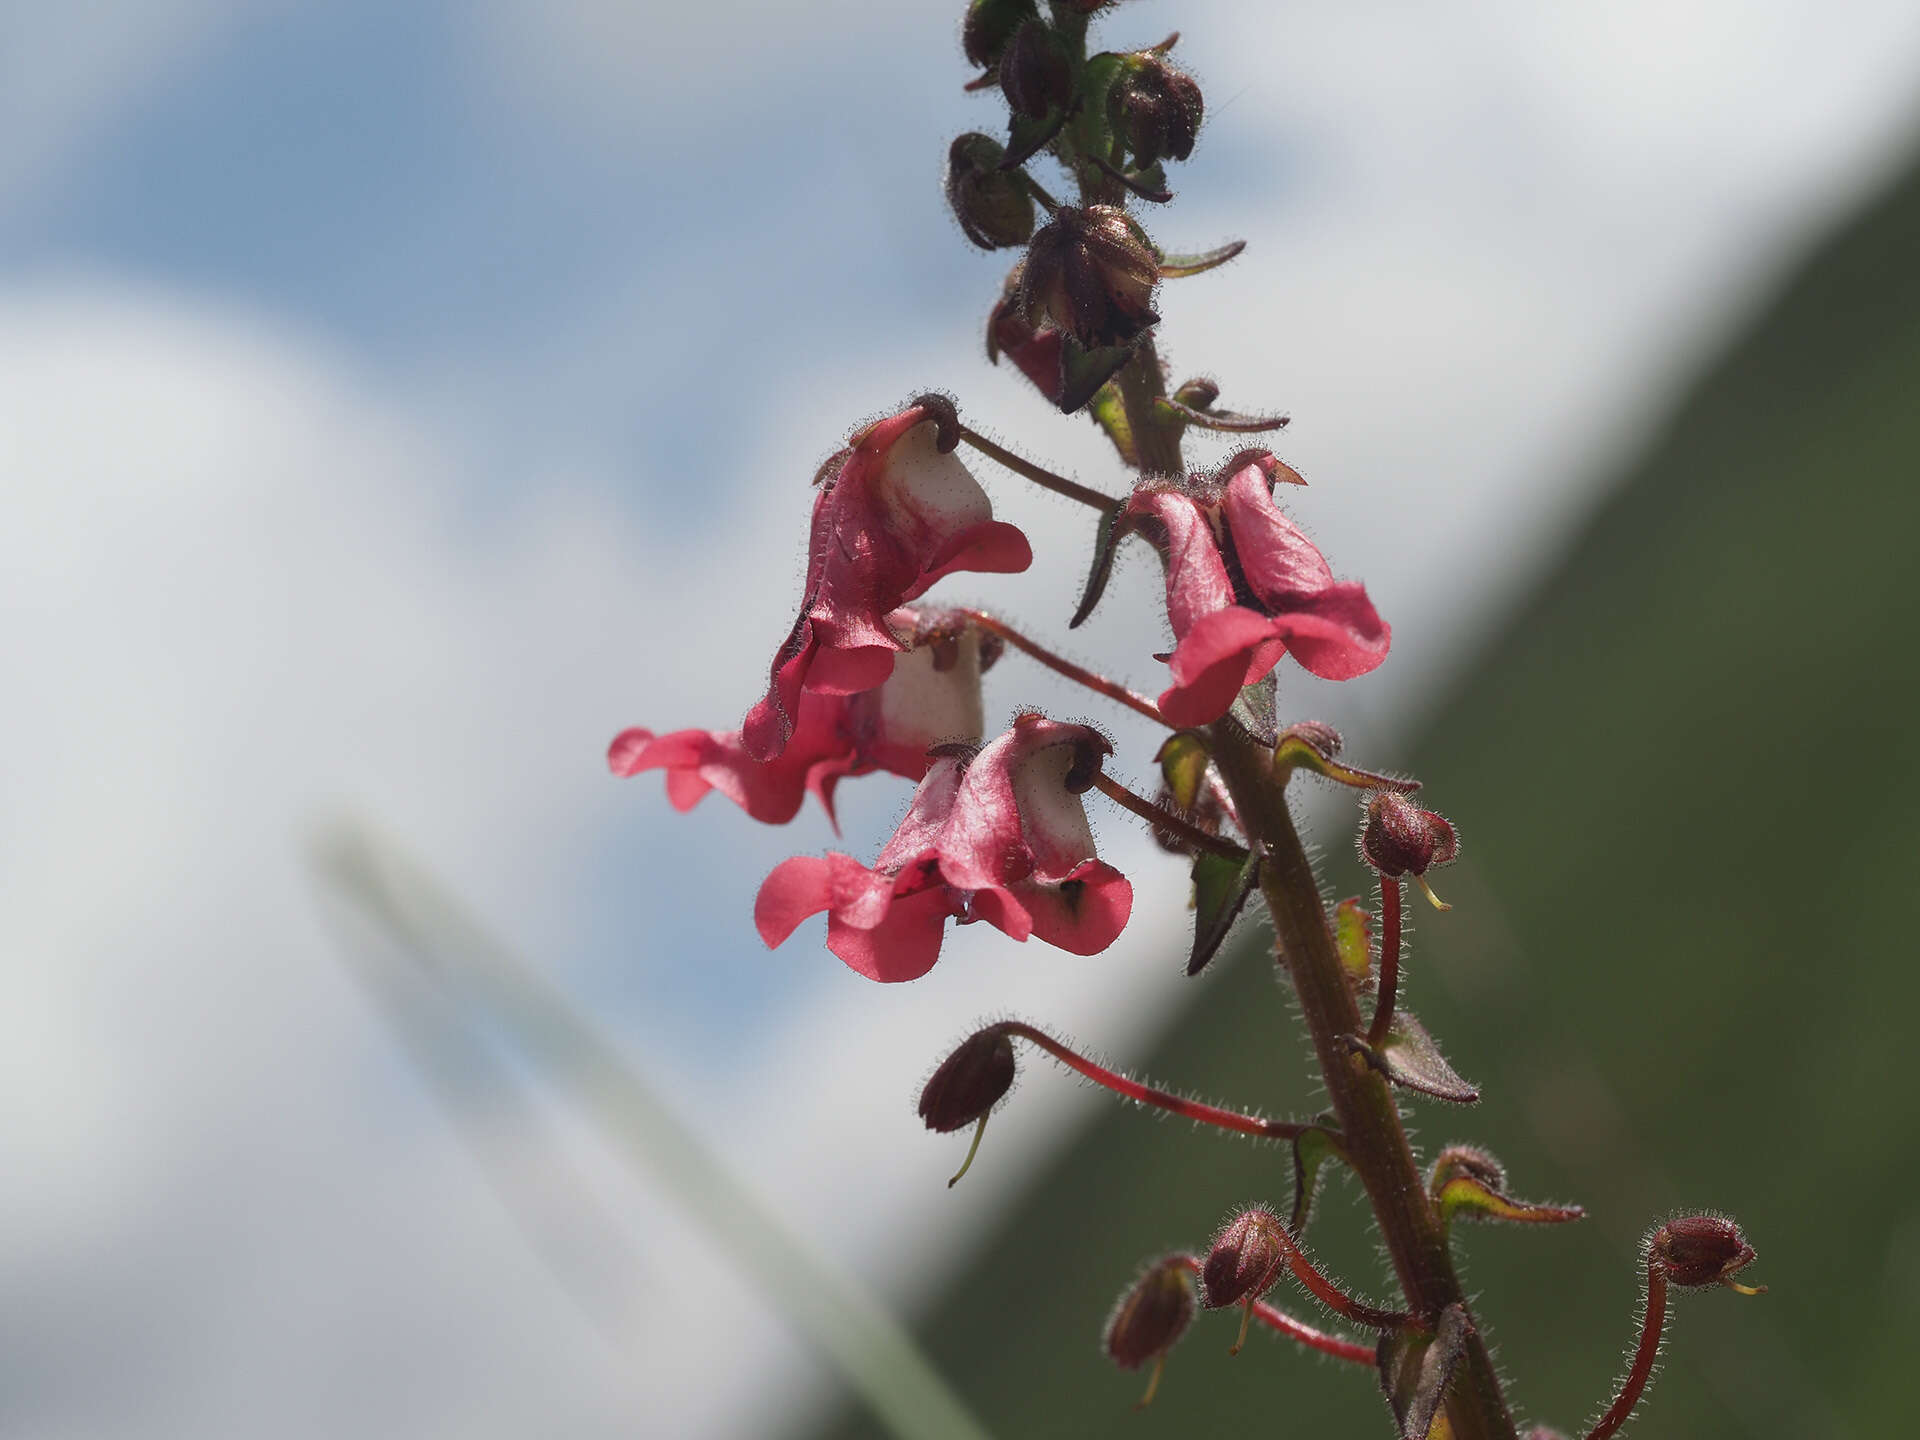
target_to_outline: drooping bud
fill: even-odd
[[[1203,1302],[1207,1308],[1223,1308],[1260,1298],[1277,1281],[1288,1254],[1283,1222],[1271,1211],[1258,1205],[1243,1212],[1222,1228],[1213,1242],[1202,1267]]]
[[[1671,1283],[1684,1289],[1724,1285],[1748,1293],[1755,1293],[1751,1288],[1735,1284],[1731,1278],[1757,1257],[1734,1221],[1711,1213],[1677,1217],[1664,1223],[1651,1234],[1647,1242],[1649,1262],[1661,1268]]]
[[[1195,1303],[1186,1257],[1172,1255],[1150,1266],[1118,1300],[1106,1327],[1104,1347],[1110,1359],[1121,1368],[1134,1371],[1150,1361],[1160,1360],[1181,1337],[1193,1319]]]
[[[1011,1089],[1016,1073],[1015,1051],[1010,1037],[997,1025],[976,1032],[954,1050],[925,1083],[918,1105],[918,1113],[930,1131],[950,1133],[982,1120]]]
[[[1438,813],[1418,807],[1403,795],[1384,789],[1369,796],[1358,847],[1364,861],[1384,876],[1423,875],[1430,867],[1447,864],[1457,857],[1458,842],[1452,825]]]
[[[999,59],[1000,87],[1015,114],[1037,119],[1066,108],[1073,95],[1071,63],[1064,39],[1051,27],[1036,18],[1023,21],[1007,43]]]
[[[986,135],[974,132],[957,136],[950,148],[945,188],[948,202],[968,240],[987,250],[1023,245],[1032,237],[1036,207],[1021,175],[999,168],[1006,152],[999,142]]]
[[[1118,79],[1108,97],[1112,120],[1140,168],[1148,167],[1163,159],[1184,160],[1190,156],[1204,111],[1203,95],[1192,77],[1151,53],[1137,58]]]
[[[1037,18],[1036,0],[971,0],[962,29],[962,44],[967,60],[985,70],[997,63],[1010,40],[1023,22]]]
[[[1063,206],[1034,236],[1021,274],[1019,304],[1032,327],[1050,326],[1069,335],[1089,349],[1124,345],[1160,319],[1152,303],[1159,275],[1157,258],[1134,222],[1120,208],[1096,205],[1078,209]]]

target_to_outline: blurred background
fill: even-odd
[[[484,1051],[442,1046],[439,1013],[382,989],[375,940],[343,923],[310,857],[344,821],[389,836],[588,1014],[674,1114],[814,1251],[902,1314],[995,1436],[1209,1433],[1269,1415],[1318,1434],[1379,1433],[1372,1382],[1263,1341],[1229,1365],[1227,1322],[1200,1325],[1146,1416],[1095,1343],[1107,1307],[1143,1257],[1202,1242],[1236,1202],[1287,1196],[1286,1156],[1127,1112],[1036,1064],[954,1191],[960,1143],[923,1132],[911,1105],[925,1071],[982,1016],[1017,1013],[1170,1084],[1286,1114],[1318,1108],[1296,1024],[1253,926],[1201,981],[1184,980],[1186,874],[1123,815],[1095,813],[1104,849],[1137,881],[1140,917],[1117,947],[1089,959],[959,931],[925,982],[874,987],[824,952],[817,923],[769,954],[747,918],[766,870],[833,840],[818,812],[768,831],[720,800],[675,817],[652,779],[611,781],[601,758],[619,728],[734,725],[793,615],[812,471],[858,419],[944,387],[972,423],[1096,486],[1123,483],[1097,436],[985,362],[980,337],[1007,262],[966,245],[939,195],[946,142],[1004,112],[962,89],[958,2],[677,6],[595,0],[106,0],[0,7],[0,624],[8,665],[0,854],[0,1435],[872,1435],[872,1421],[728,1246],[688,1217],[671,1167],[638,1165],[495,1023]],[[1358,763],[1416,770],[1466,839],[1445,916],[1416,915],[1408,998],[1487,1097],[1475,1112],[1415,1109],[1418,1141],[1490,1143],[1524,1195],[1585,1203],[1581,1228],[1463,1235],[1468,1276],[1527,1414],[1571,1430],[1603,1400],[1631,1334],[1638,1235],[1671,1207],[1723,1206],[1747,1224],[1770,1296],[1686,1298],[1645,1435],[1867,1437],[1906,1423],[1903,1365],[1920,1339],[1920,1096],[1911,1079],[1913,861],[1920,852],[1910,538],[1920,526],[1920,10],[1896,0],[1266,5],[1129,0],[1095,34],[1128,49],[1176,30],[1209,105],[1200,145],[1150,229],[1171,250],[1250,240],[1231,268],[1166,287],[1162,353],[1221,382],[1223,405],[1293,414],[1279,451],[1311,480],[1291,509],[1395,625],[1393,662],[1342,688],[1283,671],[1282,714],[1336,722]],[[942,585],[1062,638],[1091,534],[1083,514],[984,462],[973,467],[1043,557],[1028,576]],[[1070,652],[1158,691],[1156,567],[1139,552]],[[1330,1184],[1315,1229],[1333,1268],[1383,1289],[1355,1186]],[[904,808],[907,785],[879,776],[844,788],[845,848],[868,854]],[[989,680],[990,727],[1024,703],[1081,716],[1086,702],[1011,656]],[[1324,794],[1314,815],[1332,889],[1360,892],[1349,801]],[[1126,778],[1150,775],[1151,735],[1104,712]]]

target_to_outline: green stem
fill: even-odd
[[[1466,1304],[1444,1231],[1431,1204],[1388,1084],[1343,1045],[1341,1037],[1362,1031],[1357,1001],[1345,978],[1312,867],[1299,838],[1268,752],[1229,720],[1213,727],[1213,752],[1251,840],[1265,845],[1262,885],[1278,938],[1280,958],[1293,981],[1351,1164],[1362,1180],[1408,1303],[1414,1314],[1430,1324],[1450,1303]],[[1455,1440],[1517,1440],[1517,1432],[1478,1324],[1470,1328],[1461,1371],[1446,1402]]]

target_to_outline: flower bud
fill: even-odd
[[[1648,1239],[1649,1259],[1660,1267],[1673,1284],[1686,1289],[1731,1283],[1732,1277],[1757,1257],[1733,1220],[1712,1214],[1680,1216],[1659,1226]]]
[[[1402,794],[1384,790],[1374,792],[1367,801],[1359,848],[1362,859],[1383,876],[1423,875],[1428,868],[1451,862],[1458,855],[1458,840],[1450,823],[1438,813],[1417,807]]]
[[[971,0],[962,30],[963,49],[967,59],[984,70],[998,62],[1009,41],[1024,21],[1037,18],[1036,0]]]
[[[1156,55],[1147,54],[1128,67],[1110,92],[1109,107],[1112,120],[1140,168],[1151,166],[1162,159],[1185,160],[1191,153],[1204,111],[1203,95],[1193,78]]]
[[[986,1028],[969,1037],[937,1068],[924,1087],[917,1109],[928,1129],[941,1134],[959,1130],[982,1119],[1009,1092],[1016,1074],[1015,1051],[1010,1037],[998,1027]]]
[[[1037,119],[1067,107],[1073,96],[1071,64],[1064,40],[1049,26],[1036,18],[1023,21],[1006,44],[999,61],[1000,85],[1010,107],[1017,114]]]
[[[1436,1158],[1431,1171],[1430,1189],[1437,1196],[1451,1180],[1464,1175],[1495,1192],[1505,1191],[1507,1181],[1504,1165],[1489,1152],[1479,1147],[1465,1144],[1456,1144],[1445,1147]]]
[[[1195,1312],[1194,1296],[1183,1257],[1168,1257],[1148,1268],[1118,1302],[1108,1322],[1105,1339],[1106,1354],[1120,1367],[1131,1371],[1164,1356],[1185,1332]]]
[[[1021,272],[1019,302],[1029,325],[1036,328],[1046,325],[1064,332],[1089,349],[1124,345],[1160,319],[1152,304],[1159,274],[1157,258],[1134,222],[1119,208],[1097,205],[1078,209],[1063,207],[1035,234]]]
[[[1033,200],[1020,174],[999,169],[1006,152],[994,138],[976,132],[958,136],[950,147],[945,196],[967,239],[986,250],[1023,245],[1032,237],[1035,223],[1035,209]]]
[[[1287,1242],[1281,1220],[1272,1212],[1258,1205],[1243,1212],[1223,1228],[1216,1237],[1201,1269],[1205,1307],[1222,1308],[1258,1298],[1274,1285],[1287,1258]]]

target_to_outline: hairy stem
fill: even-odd
[[[1115,1093],[1135,1102],[1153,1106],[1195,1121],[1260,1138],[1293,1139],[1314,1126],[1304,1123],[1270,1120],[1217,1107],[1148,1086],[1092,1062],[1042,1030],[1022,1022],[1008,1022],[1000,1027],[1005,1033],[1030,1042],[1072,1070]]]
[[[1401,881],[1396,877],[1382,874],[1381,879],[1381,923],[1380,968],[1375,1010],[1367,1035],[1368,1043],[1377,1048],[1384,1044],[1389,1033],[1396,1003],[1398,974],[1401,945]]]
[[[1374,1343],[1356,1341],[1326,1333],[1263,1301],[1255,1300],[1250,1307],[1251,1317],[1279,1333],[1303,1345],[1339,1359],[1371,1368],[1377,1362]],[[1199,1277],[1203,1266],[1196,1256],[1178,1257],[1190,1274]]]
[[[980,628],[1002,638],[1019,650],[1056,672],[1158,723],[1172,728],[1170,723],[1151,699],[1073,662],[1042,645],[1011,625],[988,612],[960,606],[955,612]]]
[[[1043,488],[1103,512],[1112,510],[1119,502],[1097,490],[1056,474],[1022,457],[963,424],[960,428],[961,439],[970,446]]]
[[[1589,1433],[1587,1440],[1606,1440],[1615,1434],[1632,1414],[1653,1374],[1663,1336],[1667,1299],[1667,1280],[1660,1267],[1650,1255],[1648,1262],[1647,1293],[1640,1336],[1628,1372],[1614,1401]]]
[[[1094,787],[1123,808],[1163,830],[1197,850],[1206,851],[1238,861],[1246,859],[1246,852],[1242,847],[1197,827],[1176,814],[1143,798],[1102,772],[1093,781]]]
[[[1383,1240],[1411,1310],[1428,1324],[1449,1304],[1466,1303],[1444,1232],[1429,1199],[1389,1086],[1343,1045],[1341,1036],[1361,1033],[1361,1016],[1341,965],[1314,874],[1285,801],[1284,785],[1274,774],[1270,754],[1230,720],[1213,727],[1214,755],[1251,839],[1266,847],[1261,883],[1278,936],[1280,959],[1293,981],[1349,1159],[1368,1193]],[[1517,1440],[1517,1432],[1478,1324],[1469,1329],[1466,1352],[1445,1407],[1457,1440]]]

